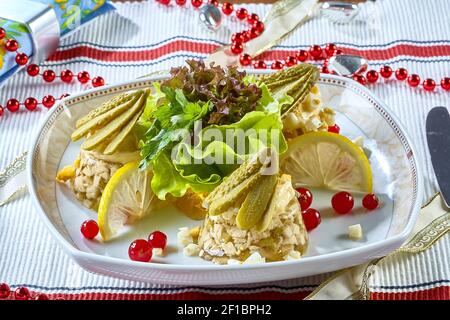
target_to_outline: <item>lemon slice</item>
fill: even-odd
[[[98,211],[98,222],[101,235],[104,242],[112,238],[117,232],[121,228],[126,224],[130,224],[147,215],[155,209],[159,201],[152,191],[150,186],[152,175],[152,171],[148,170],[139,170],[139,161],[127,163],[116,171],[107,184],[102,194]]]
[[[280,167],[283,172],[291,175],[293,184],[344,191],[359,191],[368,193],[372,193],[372,174],[369,161],[363,150],[347,138],[338,134],[326,132],[313,132],[296,137],[288,142],[288,150],[281,160]]]

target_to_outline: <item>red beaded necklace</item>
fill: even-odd
[[[40,102],[34,97],[29,97],[24,100],[24,102],[20,102],[14,98],[9,99],[6,103],[6,109],[13,113],[18,111],[22,104],[27,110],[31,111],[35,110],[41,103],[45,108],[50,108],[55,104],[56,100],[60,100],[68,96],[68,93],[64,93],[58,98],[56,98],[52,95],[45,95]],[[29,64],[26,69],[28,75],[31,77],[41,76],[46,83],[51,83],[58,77],[65,83],[71,83],[74,77],[73,72],[67,69],[62,71],[59,76],[52,70],[48,69],[40,73],[40,67],[35,64]],[[6,51],[13,53],[16,52],[15,62],[21,66],[27,65],[29,58],[25,53],[17,52],[20,44],[14,39],[8,39],[4,40],[6,36],[6,31],[2,28],[0,28],[0,40],[6,41],[4,45]],[[98,87],[105,84],[104,78],[98,76],[90,79],[90,74],[86,71],[82,71],[77,74],[78,81],[82,84],[86,84],[91,80],[92,87]],[[0,104],[0,118],[4,113],[5,110]]]
[[[241,7],[234,12],[238,20],[245,20],[251,25],[250,29],[235,33],[231,37],[231,42],[230,49],[233,54],[240,54],[239,61],[242,66],[252,66],[257,69],[265,69],[269,66],[264,60],[257,60],[253,61],[251,56],[247,54],[242,54],[244,48],[243,45],[248,41],[258,36],[264,32],[264,24],[259,19],[258,15],[253,13],[249,14],[246,8]],[[318,45],[312,45],[308,50],[299,50],[295,56],[290,55],[286,57],[284,61],[276,60],[270,64],[270,68],[276,70],[286,67],[290,67],[300,62],[304,62],[308,60],[316,62],[322,60],[323,62],[320,69],[322,73],[330,73],[328,66],[328,59],[333,56],[344,53],[334,44],[330,43],[323,48]],[[376,83],[380,76],[386,79],[390,78],[394,72],[390,66],[383,66],[380,71],[370,70],[364,75],[360,73],[352,75],[353,79],[363,85]],[[418,87],[421,82],[420,76],[416,74],[412,74],[408,75],[408,71],[404,68],[398,68],[395,72],[395,78],[400,81],[407,81],[408,85],[412,87]],[[437,87],[435,80],[428,78],[421,84],[426,91],[433,91]],[[221,5],[222,12],[227,16],[231,15],[234,10],[233,4],[226,2]],[[450,91],[450,77],[445,77],[441,79],[440,84],[443,90]],[[203,4],[203,0],[191,0],[192,5],[197,9]],[[169,5],[171,0],[155,0],[164,5]],[[186,0],[176,0],[177,5],[182,6],[186,4]],[[219,7],[218,0],[209,0],[208,3]]]

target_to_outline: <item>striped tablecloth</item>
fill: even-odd
[[[37,217],[29,196],[0,208],[0,282],[6,282],[13,287],[26,286],[32,290],[66,298],[84,299],[103,298],[132,299],[224,299],[228,298],[247,299],[299,299],[304,297],[329,276],[323,275],[277,282],[227,287],[173,287],[134,282],[94,275],[84,271],[65,255]],[[109,84],[132,79],[144,74],[182,64],[186,58],[204,58],[216,48],[227,42],[232,32],[242,29],[241,23],[231,19],[225,20],[226,27],[213,34],[202,28],[198,21],[198,15],[189,4],[186,9],[175,6],[166,7],[150,2],[117,4],[117,11],[100,17],[63,41],[58,50],[44,65],[58,72],[66,68],[76,71],[87,70],[93,75],[102,75]],[[337,26],[322,17],[316,17],[294,33],[280,45],[264,55],[266,60],[277,59],[313,44],[336,43],[346,53],[361,54],[370,60],[370,67],[377,69],[385,64],[395,67],[405,67],[413,73],[436,79],[450,75],[450,5],[448,0],[423,1],[419,0],[378,1],[363,5],[361,14],[352,24]],[[450,238],[448,234],[427,251],[406,259],[400,259],[391,267],[382,269],[370,282],[371,297],[375,299],[448,298],[450,290]],[[392,109],[402,121],[416,146],[425,179],[425,201],[438,191],[427,150],[424,129],[425,117],[430,108],[437,105],[450,105],[450,94],[438,89],[434,94],[411,88],[397,81],[382,82],[371,87]],[[0,168],[4,167],[27,148],[35,127],[47,113],[44,109],[33,112],[22,111],[13,115],[6,113],[0,120]],[[0,92],[0,103],[4,105],[7,98],[16,97],[22,101],[29,96],[41,97],[47,94],[58,96],[65,92],[74,92],[84,88],[77,84],[68,86],[61,83],[50,85],[22,73],[13,77]],[[249,10],[263,16],[269,9],[269,5],[246,5]]]

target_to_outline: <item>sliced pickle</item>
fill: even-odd
[[[295,101],[290,105],[284,105],[281,111],[283,117],[284,115],[297,105],[302,102],[313,86],[318,79],[320,74],[318,70],[314,65],[308,64],[299,64],[299,65],[280,71],[264,77],[261,80],[270,90],[274,97],[278,97],[286,94],[292,97]]]
[[[122,104],[130,100],[138,94],[138,92],[128,92],[119,95],[104,103],[99,107],[94,109],[85,116],[79,119],[76,123],[76,129],[93,119]]]
[[[109,155],[113,154],[119,147],[122,142],[124,141],[127,136],[132,130],[135,124],[138,120],[141,114],[142,114],[143,108],[140,112],[136,113],[136,114],[128,123],[112,140],[108,145],[103,152],[104,154]]]
[[[101,115],[90,120],[82,125],[76,130],[72,133],[71,138],[73,141],[77,141],[86,135],[90,132],[97,130],[106,125],[106,126],[112,121],[130,109],[140,97],[142,97],[143,92],[141,89],[138,94],[130,100],[123,103],[102,114]]]
[[[292,189],[291,178],[289,175],[283,174],[278,180],[274,193],[267,207],[267,209],[264,213],[262,218],[256,227],[257,231],[262,232],[266,230],[270,225],[275,214],[287,206],[291,198],[290,194],[294,191]]]
[[[116,133],[130,121],[136,114],[141,112],[145,103],[147,96],[146,94],[140,96],[139,100],[129,109],[119,116],[115,118],[105,126],[95,132],[90,136],[86,139],[82,146],[82,149],[87,150],[91,150],[93,149],[104,141],[111,138],[112,134]]]
[[[246,230],[251,228],[256,225],[261,219],[272,197],[278,179],[278,175],[266,175],[261,177],[257,184],[247,195],[241,207],[240,208],[236,217],[236,223],[239,229]]]

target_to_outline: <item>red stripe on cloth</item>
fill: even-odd
[[[349,54],[362,56],[370,60],[386,60],[394,58],[398,56],[430,57],[445,56],[450,56],[450,45],[444,45],[422,46],[401,44],[385,49],[357,49],[345,47],[341,47],[344,54]],[[291,55],[295,54],[295,51],[274,50],[260,55],[261,59],[272,60],[281,60],[285,59],[287,55]]]
[[[81,57],[110,62],[122,62],[145,61],[154,60],[166,55],[181,51],[205,54],[212,53],[219,45],[188,40],[176,40],[162,45],[156,48],[141,50],[122,50],[100,49],[87,46],[79,46],[58,51],[49,58],[48,61],[57,61],[68,60]],[[407,44],[400,44],[386,49],[359,49],[344,47],[341,48],[344,53],[359,55],[363,56],[370,60],[385,60],[400,56],[429,57],[446,56],[450,56],[450,45],[440,45],[422,46]],[[281,50],[277,49],[262,54],[259,58],[270,60],[284,59],[287,55],[291,55],[295,54],[296,50]]]
[[[199,292],[192,292],[168,294],[137,294],[115,293],[107,293],[91,292],[72,294],[47,294],[52,300],[56,299],[75,300],[301,300],[311,293],[311,291],[302,291],[290,293],[284,293],[269,291],[263,292],[245,294],[234,293],[232,294],[215,294]],[[38,292],[32,292],[33,296],[38,294]]]
[[[137,50],[111,50],[99,49],[88,46],[80,46],[58,51],[51,56],[47,61],[57,61],[66,60],[83,57],[110,62],[123,62],[142,61],[155,60],[165,55],[180,51],[186,51],[198,53],[208,54],[214,51],[219,45],[183,40],[177,40],[165,44],[159,47],[153,49]]]
[[[450,300],[450,286],[443,286],[434,288],[430,289],[408,292],[371,292],[371,299],[376,300]]]

